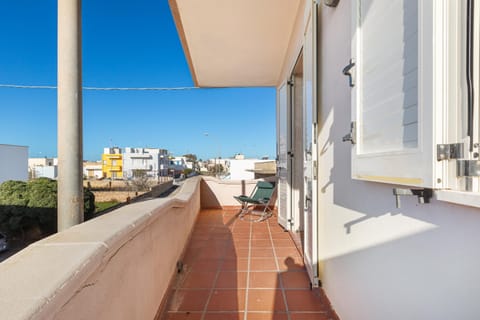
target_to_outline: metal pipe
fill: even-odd
[[[472,152],[473,151],[474,129],[474,97],[473,74],[474,46],[473,47],[474,37],[474,0],[467,0],[467,7],[466,38],[466,63],[467,97],[467,115],[468,119],[467,128],[467,134],[469,137],[469,151]]]

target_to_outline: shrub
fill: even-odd
[[[88,220],[92,218],[93,218],[95,211],[95,197],[92,191],[88,190],[89,189],[84,188],[84,220]]]
[[[9,235],[17,233],[34,224],[33,218],[25,214],[26,210],[25,209],[28,202],[27,183],[20,181],[6,181],[0,185],[0,230]]]
[[[7,181],[0,185],[0,230],[10,235],[16,234],[34,226],[40,227],[42,231],[48,233],[56,231],[57,213],[57,181],[46,178],[41,178],[32,180],[27,183],[19,181]],[[95,210],[95,198],[92,192],[84,188],[84,214],[85,220],[91,219]]]
[[[55,230],[57,218],[57,181],[46,178],[40,178],[38,179],[32,180],[27,183],[28,202],[27,207],[26,214],[36,220],[41,229],[52,233]]]

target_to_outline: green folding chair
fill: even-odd
[[[238,216],[242,219],[248,214],[259,216],[258,218],[249,220],[256,222],[262,221],[272,216],[273,196],[276,184],[264,181],[259,181],[256,185],[250,196],[242,195],[233,197],[242,204],[242,208]],[[252,210],[256,207],[263,207],[263,211],[256,211]]]

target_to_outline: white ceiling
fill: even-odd
[[[187,59],[196,85],[202,87],[228,87],[261,86],[276,86],[279,77],[301,0],[169,0],[172,11]]]

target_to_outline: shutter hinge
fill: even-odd
[[[313,163],[313,180],[317,180],[317,160],[314,160]]]
[[[453,144],[438,144],[437,147],[437,161],[447,160],[454,159],[459,159],[464,157],[464,144],[462,143],[457,143]]]
[[[354,121],[351,122],[350,133],[346,135],[342,138],[343,143],[344,142],[350,141],[352,145],[356,143],[356,122]]]
[[[291,79],[287,81],[287,84],[290,86],[294,86],[295,83],[293,79]]]
[[[324,3],[326,6],[335,7],[338,5],[339,0],[324,0]]]
[[[355,70],[351,70],[355,67],[355,61],[352,57],[349,61],[349,64],[343,68],[342,73],[344,75],[349,77],[349,85],[350,87],[354,87],[355,85],[355,81],[353,71]]]
[[[478,160],[457,160],[457,177],[479,177],[480,175],[480,161]]]

